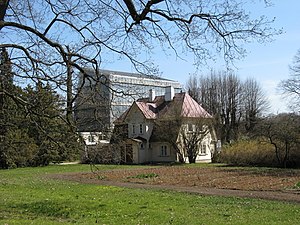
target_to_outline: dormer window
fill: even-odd
[[[133,124],[132,127],[132,133],[135,134],[135,124]]]

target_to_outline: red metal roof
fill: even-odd
[[[136,100],[138,101],[134,102],[143,114],[147,119],[153,119],[162,118],[166,117],[179,115],[185,118],[211,118],[213,117],[187,93],[183,92],[184,93],[176,93],[172,101],[168,102],[164,100],[164,96],[157,96],[152,103],[147,98]],[[117,122],[123,122],[126,117],[130,109],[118,118]]]
[[[189,94],[185,93],[184,94],[182,104],[181,116],[189,118],[210,118],[212,117],[206,110],[202,108],[202,106],[197,103]]]
[[[157,105],[153,103],[140,102],[138,101],[136,102],[135,102],[145,117],[145,118],[150,119],[155,119],[157,118],[156,109]]]

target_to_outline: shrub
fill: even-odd
[[[100,142],[100,144],[89,146],[85,146],[85,151],[84,151],[82,156],[81,157],[81,163],[105,164],[108,164],[115,163],[115,155],[110,146],[111,145],[105,144],[101,144]]]
[[[235,165],[239,165],[260,166],[277,166],[277,163],[272,145],[264,142],[260,142],[259,140],[241,140],[234,143],[224,146],[222,150],[218,156],[218,162],[230,164]]]
[[[1,144],[0,155],[0,168],[4,168],[6,169],[11,168],[31,166],[33,163],[34,156],[36,155],[38,147],[37,146],[32,138],[28,137],[27,133],[21,130],[18,129],[13,131],[8,131],[5,136],[4,136]]]

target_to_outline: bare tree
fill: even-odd
[[[259,117],[261,117],[263,112],[267,111],[269,108],[269,104],[267,99],[261,87],[257,81],[251,78],[249,78],[243,83],[242,92],[242,101],[243,121],[246,132],[251,132],[254,128],[254,126],[258,123]]]
[[[241,109],[240,105],[241,97],[241,83],[237,76],[231,72],[220,71],[220,72],[211,71],[211,73],[206,77],[200,77],[198,83],[200,84],[199,89],[199,97],[198,101],[208,112],[214,116],[215,120],[215,126],[217,130],[217,134],[220,139],[224,142],[229,142],[236,139],[238,134],[239,122],[241,118]]]
[[[295,114],[291,113],[289,114],[281,114],[271,117],[267,118],[262,125],[263,125],[260,130],[261,134],[266,138],[269,143],[273,145],[275,154],[277,159],[278,165],[285,168],[288,166],[299,166],[299,158],[300,154],[299,150],[300,146],[300,116]],[[298,165],[292,165],[296,162]]]
[[[167,106],[168,111],[159,118],[154,121],[154,126],[151,139],[153,140],[167,142],[171,144],[173,148],[176,152],[179,162],[184,163],[188,159],[189,163],[195,163],[198,156],[204,144],[205,139],[205,148],[207,144],[209,146],[215,141],[215,134],[213,126],[213,119],[206,111],[196,116],[192,110],[195,110],[196,105],[189,105],[187,109],[187,105],[180,104],[174,101],[174,103]]]
[[[223,131],[225,135],[225,139],[228,143],[232,140],[236,140],[238,136],[239,125],[240,123],[241,117],[241,113],[242,115],[240,104],[241,106],[241,96],[240,98],[241,92],[241,83],[237,77],[236,75],[230,73],[229,75],[224,77],[222,84],[222,92],[225,93],[222,97],[222,108],[221,119],[222,123],[226,126],[223,127]]]
[[[192,76],[191,74],[188,80],[186,85],[186,89],[187,89],[190,96],[198,102],[199,102],[199,97],[200,99],[199,92],[199,81],[198,77],[194,74]]]
[[[211,71],[209,75],[199,77],[198,82],[194,82],[195,77],[189,78],[192,80],[188,83],[188,89],[191,91],[195,91],[199,92],[192,95],[198,96],[197,100],[208,112],[214,116],[217,135],[223,142],[229,142],[238,138],[241,133],[248,133],[252,131],[258,120],[258,118],[268,107],[268,102],[262,90],[262,89],[256,81],[252,79],[248,79],[243,83],[234,73],[222,71],[219,72]],[[189,87],[190,85],[195,85],[190,88]],[[241,126],[243,123],[244,127]]]
[[[284,91],[282,92],[292,98],[293,101],[292,101],[290,105],[291,109],[294,109],[300,111],[300,51],[299,49],[294,58],[293,64],[290,67],[290,78],[286,80],[281,81],[281,84],[280,82],[279,87]]]
[[[208,134],[212,131],[211,127],[210,122],[211,119],[200,118],[196,121],[193,121],[193,123],[188,123],[181,127],[180,133],[179,135],[182,140],[181,145],[183,151],[188,158],[190,164],[191,163],[195,163],[196,159],[200,152],[202,148],[207,148],[202,146],[203,139],[204,140]]]

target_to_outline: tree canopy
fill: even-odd
[[[271,26],[273,21],[263,16],[253,19],[245,7],[252,1],[238,0],[229,1],[225,0],[201,1],[154,0],[144,1],[129,0],[117,1],[85,0],[68,1],[46,0],[27,1],[3,0],[0,5],[0,34],[2,41],[0,47],[6,47],[10,55],[13,67],[17,75],[29,82],[40,80],[48,80],[53,87],[66,91],[67,74],[72,74],[72,80],[76,78],[75,74],[84,73],[84,67],[94,68],[96,73],[102,63],[121,57],[126,58],[133,64],[138,71],[155,72],[155,67],[151,62],[151,52],[154,46],[160,46],[166,51],[170,51],[181,58],[183,52],[191,52],[195,54],[195,64],[203,63],[207,59],[213,58],[216,54],[221,53],[226,61],[237,59],[245,54],[244,43],[255,40],[261,42],[269,41],[276,32]]]

